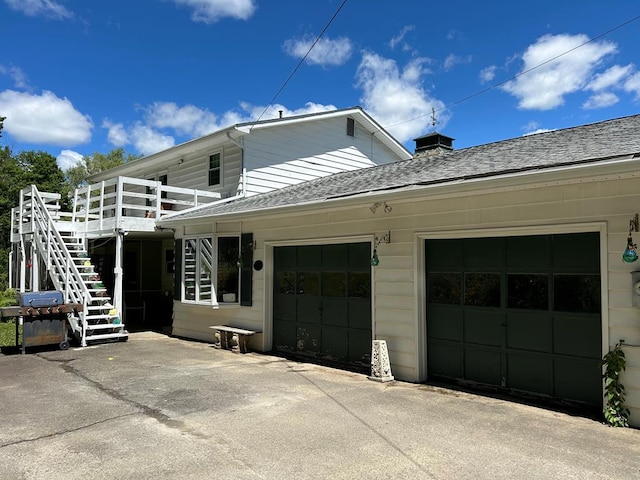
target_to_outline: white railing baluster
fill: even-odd
[[[100,202],[99,223],[99,227],[101,231],[103,229],[104,217],[104,195],[105,183],[103,180],[100,184]]]
[[[116,228],[120,228],[122,219],[123,194],[124,194],[123,190],[124,186],[123,177],[118,177],[116,185],[116,210],[115,214],[116,222]]]
[[[88,224],[89,219],[90,199],[90,185],[87,185],[86,189],[85,198],[85,229]]]

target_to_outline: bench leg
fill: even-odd
[[[240,334],[238,336],[238,345],[240,353],[247,353],[248,351],[248,346],[249,336]]]
[[[231,350],[232,348],[232,344],[233,334],[230,332],[223,331],[219,331],[220,337],[220,343],[221,349],[226,349]]]

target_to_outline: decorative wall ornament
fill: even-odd
[[[637,244],[633,243],[632,232],[639,232],[639,215],[636,213],[629,222],[629,231],[627,241],[627,245],[625,250],[622,256],[623,261],[627,263],[635,262],[638,258],[637,248]]]
[[[388,232],[374,235],[374,248],[373,255],[370,262],[371,266],[377,266],[379,263],[379,258],[377,254],[377,247],[382,243],[390,243],[390,231]]]

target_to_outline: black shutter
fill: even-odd
[[[182,270],[183,242],[180,238],[175,241],[175,247],[174,260],[175,264],[174,271],[174,299],[181,302],[182,284]]]
[[[243,233],[241,236],[241,256],[242,260],[241,275],[241,293],[240,304],[243,306],[252,306],[252,283],[253,261],[253,252],[254,248],[253,243],[253,233]]]

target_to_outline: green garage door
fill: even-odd
[[[597,406],[602,404],[601,369],[601,311],[599,233],[426,241],[427,293],[427,356],[429,376],[487,385]]]
[[[281,247],[274,248],[274,289],[273,348],[277,351],[334,362],[348,366],[362,367],[370,365],[371,337],[371,268],[370,263],[371,247],[369,243]]]

